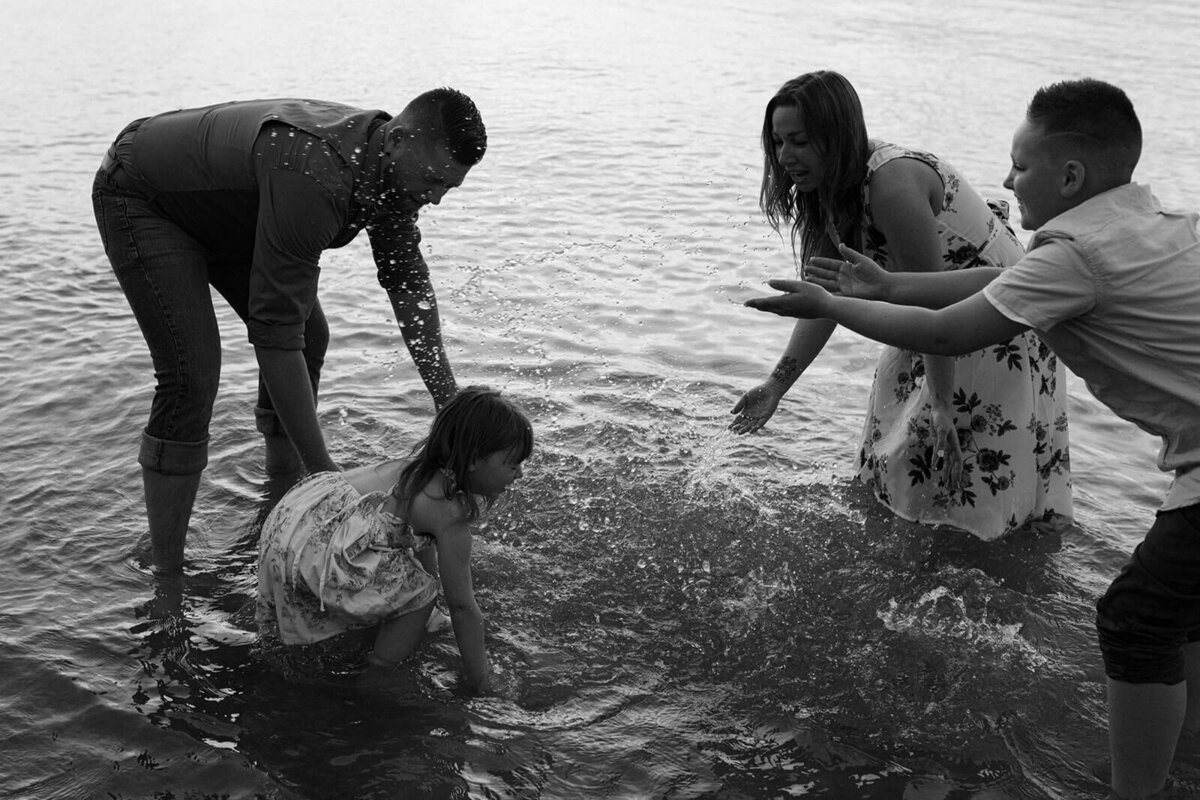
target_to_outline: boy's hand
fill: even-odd
[[[768,285],[784,293],[778,296],[753,298],[746,301],[744,305],[751,308],[783,316],[810,319],[825,317],[824,309],[826,301],[830,299],[830,295],[826,290],[815,284],[792,280],[771,280]]]
[[[842,245],[840,251],[846,260],[815,257],[803,268],[803,280],[820,286],[832,294],[868,300],[886,300],[889,273],[868,257]]]

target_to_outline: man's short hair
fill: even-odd
[[[402,116],[415,118],[422,128],[427,126],[440,134],[455,160],[462,164],[470,166],[476,164],[483,158],[487,145],[486,130],[479,112],[472,100],[464,93],[448,87],[442,87],[421,93],[405,107]]]
[[[1069,134],[1088,140],[1090,148],[1104,151],[1111,158],[1132,170],[1140,156],[1142,144],[1142,130],[1132,103],[1120,88],[1096,79],[1085,78],[1059,82],[1043,87],[1036,92],[1027,109],[1027,120],[1041,127],[1045,134]]]

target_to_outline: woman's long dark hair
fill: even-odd
[[[799,239],[801,261],[806,262],[813,254],[833,248],[834,242],[827,237],[827,223],[831,222],[848,245],[860,247],[858,232],[862,211],[861,188],[871,150],[860,100],[854,88],[845,77],[835,71],[815,71],[785,82],[767,104],[762,132],[764,171],[759,204],[772,228],[778,233],[785,225],[790,227],[790,240],[794,254]],[[825,172],[823,184],[814,192],[800,193],[780,163],[773,137],[773,114],[779,107],[794,107],[799,111],[810,145],[824,162]]]
[[[471,485],[471,465],[476,459],[511,450],[516,461],[523,461],[530,455],[533,445],[532,426],[522,410],[496,390],[481,386],[470,386],[459,391],[437,414],[428,436],[414,448],[411,461],[402,469],[394,493],[406,509],[416,495],[434,478],[440,476],[443,496],[447,499],[458,499],[466,512],[468,522],[477,519],[481,512],[476,494]],[[485,503],[488,508],[496,499],[486,496]]]

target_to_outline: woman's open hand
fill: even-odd
[[[739,416],[729,425],[729,429],[740,435],[757,431],[773,416],[784,393],[778,385],[768,381],[747,391],[738,401],[731,412]]]

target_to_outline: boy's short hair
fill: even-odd
[[[486,130],[479,111],[473,102],[466,94],[448,87],[442,87],[421,93],[407,105],[401,115],[418,121],[422,127],[428,126],[440,133],[454,159],[461,164],[471,166],[477,164],[484,156],[487,146]]]
[[[1120,88],[1096,79],[1084,78],[1059,82],[1043,87],[1036,92],[1028,106],[1026,118],[1041,127],[1046,135],[1064,134],[1082,138],[1087,149],[1102,152],[1109,159],[1132,172],[1140,156],[1142,144],[1142,130],[1132,103]]]

